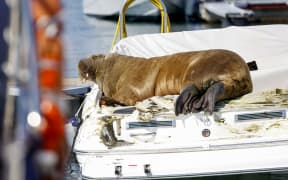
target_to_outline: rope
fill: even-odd
[[[45,159],[39,160],[37,164],[39,167],[47,169],[47,174],[43,172],[39,172],[38,179],[49,179],[54,180],[63,179],[64,175],[65,159],[66,159],[67,149],[65,135],[65,125],[66,119],[62,111],[61,100],[60,100],[62,85],[63,48],[62,39],[62,22],[59,15],[62,8],[60,0],[30,0],[31,11],[31,15],[33,22],[34,37],[36,48],[36,54],[38,70],[37,74],[32,75],[38,75],[39,82],[38,86],[40,95],[40,110],[43,127],[39,127],[38,132],[41,139],[39,150],[43,156],[55,156],[56,162],[49,164],[45,163]],[[54,167],[50,169],[49,167]]]

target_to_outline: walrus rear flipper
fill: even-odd
[[[201,97],[199,101],[194,103],[193,105],[194,109],[202,110],[206,112],[212,113],[214,110],[215,105],[218,97],[220,95],[224,92],[224,84],[221,82],[217,82],[213,84],[212,84]]]
[[[189,85],[183,89],[176,101],[175,108],[175,114],[178,115],[181,113],[186,114],[192,112],[199,112],[203,110],[204,111],[212,113],[214,110],[215,104],[218,96],[224,92],[224,84],[221,82],[217,82],[213,84],[206,90],[206,92],[202,94],[195,85]]]
[[[175,106],[175,114],[178,115],[182,113],[185,114],[192,111],[191,110],[194,101],[199,98],[200,93],[198,89],[195,85],[191,84],[191,85],[186,86],[181,92],[176,101]]]

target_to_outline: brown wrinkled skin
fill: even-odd
[[[199,51],[179,53],[165,56],[151,58],[147,59],[116,54],[110,54],[106,56],[102,55],[97,55],[81,60],[78,65],[80,78],[95,81],[103,91],[105,95],[117,101],[127,105],[133,105],[137,102],[153,96],[158,96],[179,94],[184,87],[190,84],[194,84],[199,90],[204,92],[208,88],[210,81],[221,82],[224,84],[224,93],[219,96],[217,100],[229,99],[244,95],[252,91],[252,84],[249,70],[247,65],[240,56],[233,52],[225,50],[207,50],[203,51]]]

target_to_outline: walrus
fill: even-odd
[[[175,104],[175,115],[204,111],[212,113],[214,111],[215,103],[222,100],[235,98],[246,94],[252,91],[252,83],[248,66],[242,58],[234,52],[228,50],[218,49],[212,50],[204,50],[200,51],[184,52],[157,57],[147,58],[135,57],[113,53],[107,55],[101,54],[90,56],[79,61],[78,67],[79,75],[81,79],[93,81],[102,89],[104,95],[116,101],[126,105],[133,105],[137,102],[153,96],[178,95]]]

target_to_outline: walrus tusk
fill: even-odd
[[[147,59],[117,54],[101,55],[95,55],[79,61],[78,68],[80,77],[93,81],[101,88],[105,96],[113,99],[118,102],[128,105],[133,105],[137,102],[153,96],[159,96],[179,94],[175,104],[175,115],[183,113],[198,112],[203,110],[211,113],[214,109],[216,102],[226,99],[230,99],[244,95],[252,91],[252,83],[248,67],[244,60],[237,54],[227,50],[216,49],[214,50],[196,51],[179,53],[165,56],[155,57]]]

